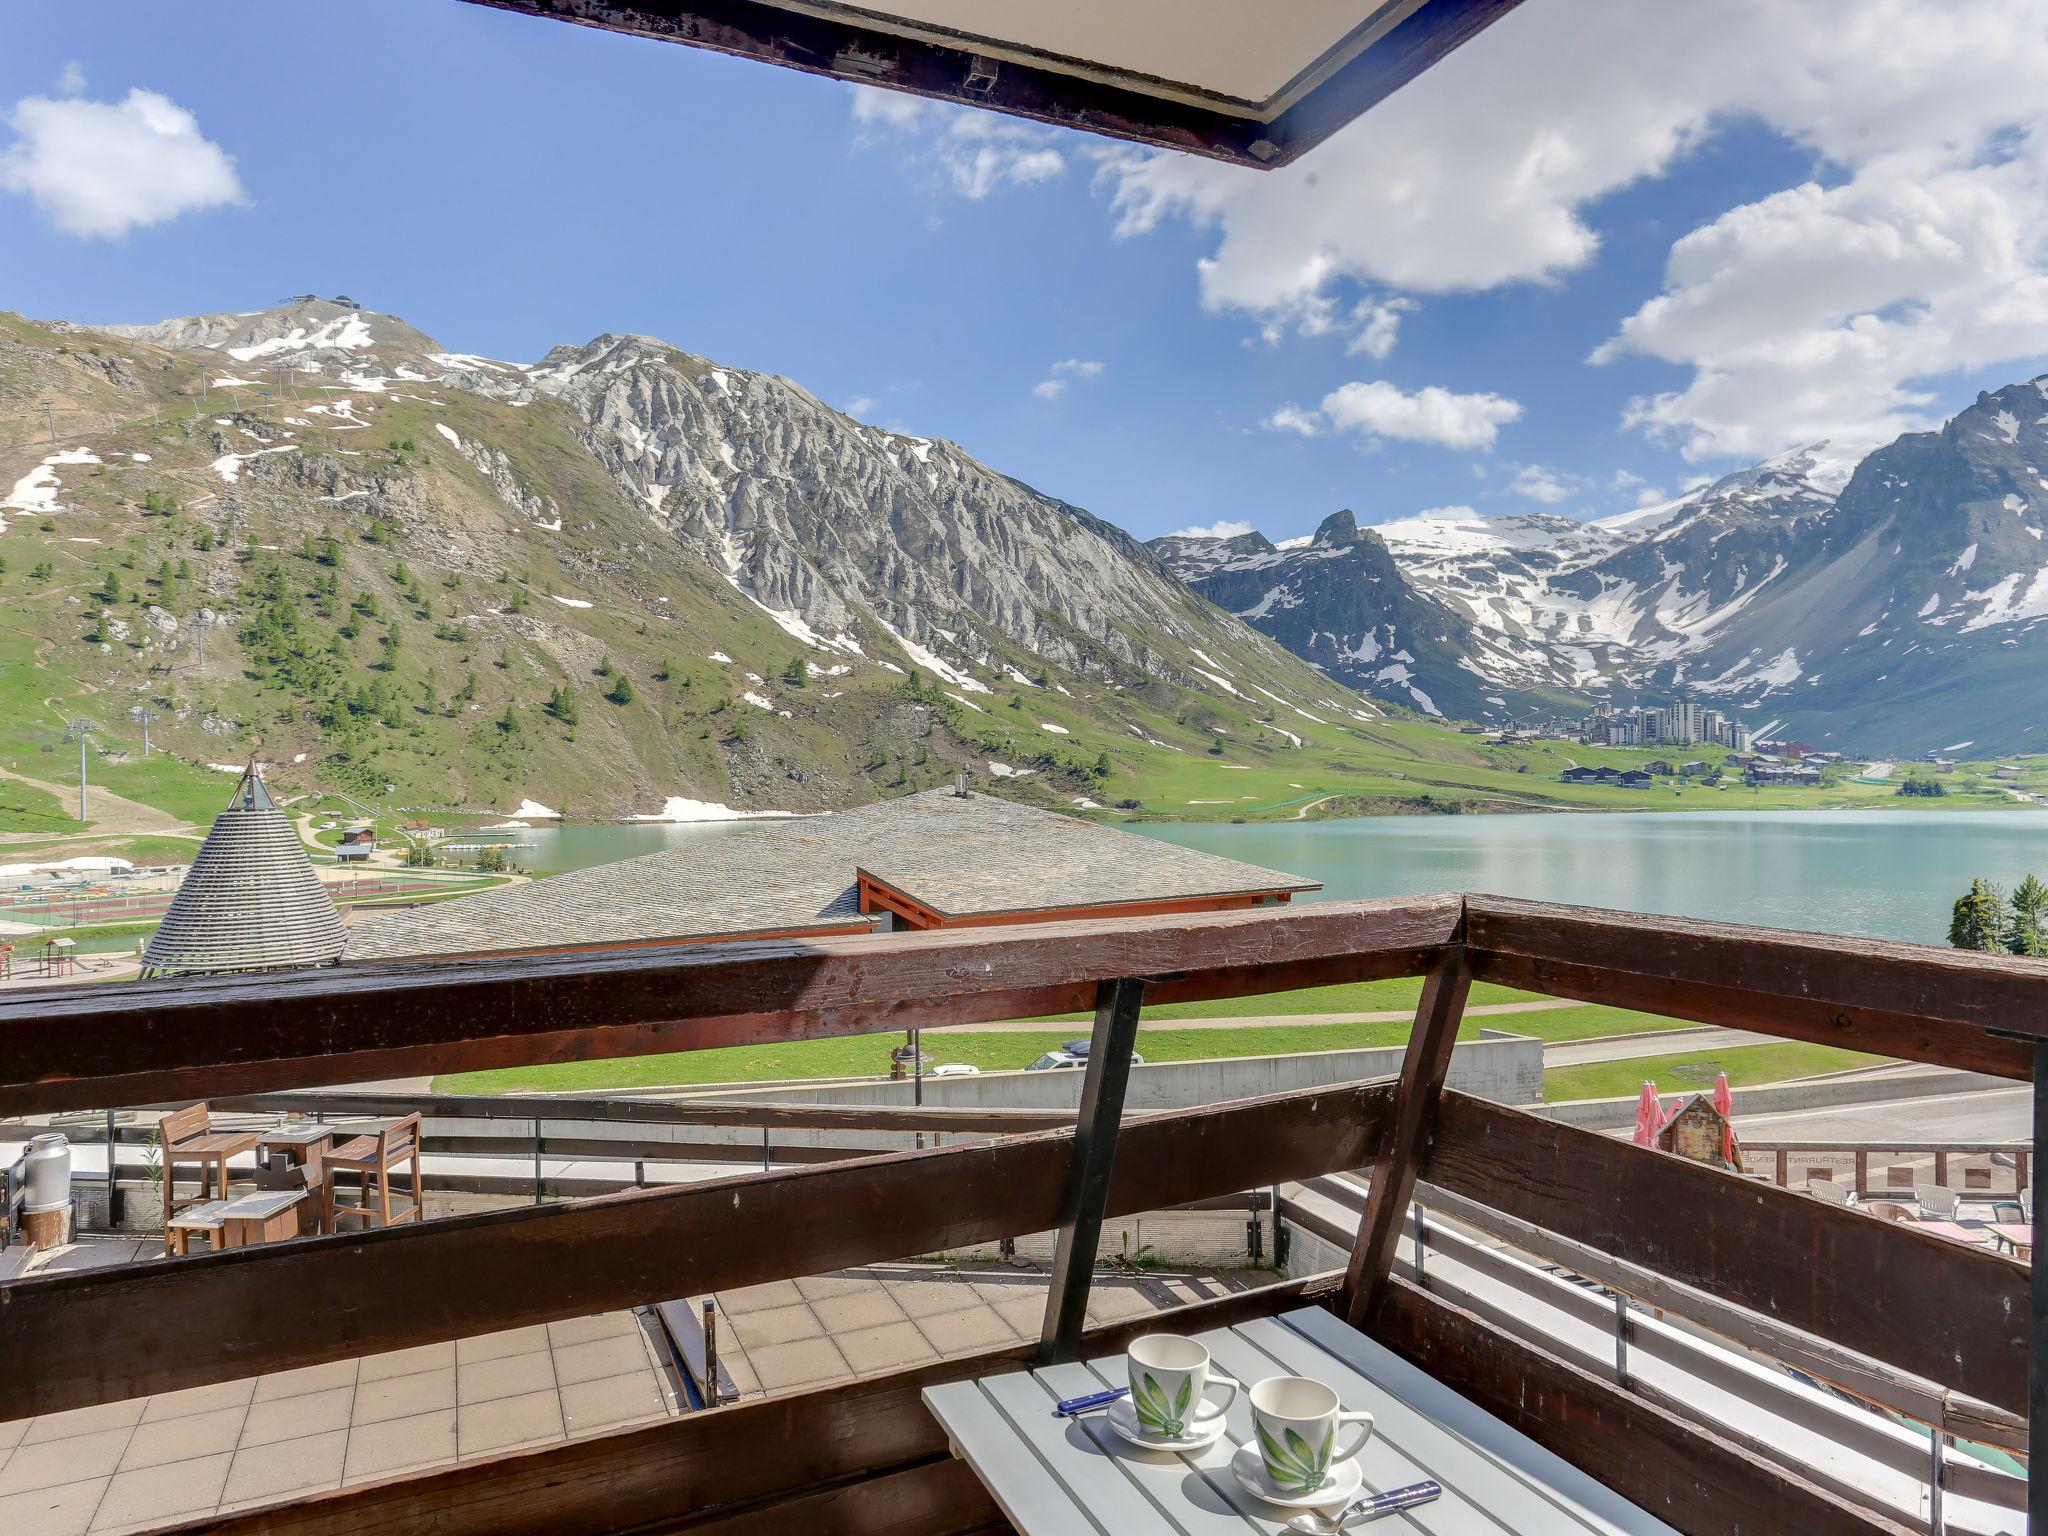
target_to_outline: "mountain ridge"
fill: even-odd
[[[1175,757],[1258,759],[1299,746],[1308,719],[1334,734],[1385,715],[1184,587],[1123,530],[986,466],[954,444],[882,431],[831,409],[793,382],[715,363],[655,339],[605,334],[523,366],[466,354],[354,303],[325,300],[107,329],[0,319],[0,499],[0,580],[33,619],[16,641],[110,708],[155,707],[158,738],[200,762],[258,750],[357,792],[578,805],[610,815],[659,815],[672,806],[812,811],[969,777],[1028,799],[1083,808]],[[195,667],[199,620],[210,620],[207,671]]]
[[[1304,559],[1316,542],[1291,541],[1260,556],[1276,579],[1256,611],[1233,604],[1229,562],[1245,563],[1245,540],[1165,539],[1154,545],[1181,575],[1312,661],[1330,634],[1373,637],[1400,607],[1426,601],[1443,620],[1431,653],[1411,649],[1412,674],[1391,679],[1419,702],[1442,695],[1475,718],[1499,723],[1607,702],[1663,702],[1682,693],[1823,746],[1899,753],[1932,752],[1966,740],[2013,752],[2037,748],[2048,697],[2048,549],[2048,374],[1986,393],[1936,432],[1909,434],[1858,458],[1819,442],[1737,470],[1665,503],[1588,522],[1540,512],[1484,517],[1463,508],[1391,520],[1365,528],[1391,555],[1391,568],[1345,583],[1341,569]],[[1325,626],[1306,633],[1290,616],[1308,599],[1310,570]],[[1384,678],[1354,669],[1346,679],[1384,698]]]

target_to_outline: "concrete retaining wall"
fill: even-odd
[[[1402,1066],[1403,1046],[1370,1049],[1134,1066],[1126,1103],[1131,1113],[1190,1108],[1256,1096],[1397,1074]],[[1542,1097],[1542,1045],[1533,1038],[1489,1031],[1454,1048],[1447,1081],[1453,1088],[1498,1102],[1529,1105]],[[927,1108],[1076,1110],[1084,1074],[1079,1070],[988,1072],[973,1077],[925,1079],[922,1099]],[[577,1121],[574,1098],[563,1097],[560,1117],[545,1120],[543,1134],[556,1137],[650,1141],[712,1142],[760,1147],[763,1132],[748,1128]],[[914,1083],[863,1080],[828,1084],[780,1084],[717,1092],[716,1102],[766,1102],[903,1108],[913,1106]],[[910,1133],[776,1129],[770,1146],[903,1150],[917,1143]],[[519,1135],[523,1122],[433,1117],[428,1123],[429,1135]]]
[[[1188,1108],[1261,1095],[1399,1074],[1404,1053],[1402,1045],[1382,1048],[1141,1065],[1132,1069],[1127,1104],[1131,1113]],[[1447,1080],[1450,1087],[1505,1104],[1530,1104],[1542,1099],[1542,1045],[1538,1039],[1484,1030],[1481,1039],[1461,1044],[1454,1049]],[[1083,1076],[1080,1070],[984,1073],[973,1077],[925,1079],[922,1090],[926,1106],[965,1108],[1073,1109],[1078,1105]],[[721,1102],[767,1101],[907,1107],[913,1104],[914,1083],[864,1081],[857,1083],[800,1087],[781,1085],[718,1093]]]

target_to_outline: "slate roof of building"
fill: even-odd
[[[289,819],[274,804],[253,762],[238,782],[230,802],[214,822],[144,952],[143,969],[149,975],[211,973],[330,964],[342,953],[343,923]]]
[[[365,920],[349,929],[345,961],[369,961],[833,929],[864,931],[881,921],[857,908],[860,871],[953,918],[1196,897],[1318,889],[1314,881],[992,797],[935,790],[823,817],[744,823],[656,853]]]

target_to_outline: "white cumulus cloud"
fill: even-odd
[[[1326,425],[1319,412],[1305,409],[1291,401],[1278,407],[1264,419],[1263,424],[1268,430],[1292,432],[1305,437],[1320,436]]]
[[[1631,402],[1626,421],[1680,446],[1688,458],[1766,455],[1787,443],[1821,439],[1866,446],[1928,424],[1939,398],[1921,384],[1951,371],[2048,354],[2048,151],[2038,147],[1993,164],[1942,167],[1937,156],[1912,151],[1874,161],[1843,186],[1804,184],[1735,209],[1681,238],[1669,254],[1664,291],[1629,315],[1594,360],[1636,352],[1692,368],[1688,387]]]
[[[1569,499],[1573,493],[1572,484],[1557,472],[1543,465],[1532,464],[1519,467],[1511,482],[1511,489],[1519,495],[1547,504],[1557,504]]]
[[[99,102],[77,96],[25,98],[16,103],[8,121],[17,138],[0,153],[0,188],[28,196],[57,228],[81,237],[108,239],[191,212],[247,200],[232,157],[203,135],[193,114],[158,92],[135,88],[120,102]],[[67,90],[83,86],[83,76],[68,70],[63,85]]]
[[[2048,8],[2012,0],[1834,0],[1814,6],[1763,0],[1661,5],[1634,0],[1574,0],[1568,21],[1546,6],[1522,7],[1288,169],[1267,174],[1188,157],[1117,148],[1096,155],[1121,235],[1138,236],[1176,218],[1215,235],[1198,271],[1205,308],[1256,316],[1269,332],[1332,327],[1352,296],[1454,293],[1560,280],[1587,267],[1601,248],[1600,199],[1673,169],[1730,124],[1760,123],[1811,156],[1815,174],[1717,217],[1674,244],[1661,294],[1617,302],[1617,333],[1598,356],[1641,353],[1687,369],[1685,386],[1634,403],[1628,422],[1697,456],[1760,453],[1823,437],[1865,443],[1938,415],[1929,384],[1947,373],[2048,356]]]
[[[1319,414],[1331,429],[1369,436],[1418,442],[1460,449],[1486,449],[1495,445],[1499,428],[1520,418],[1524,411],[1520,403],[1493,393],[1459,394],[1434,385],[1409,393],[1386,381],[1352,381],[1324,396]]]
[[[1363,300],[1353,309],[1352,318],[1356,328],[1347,347],[1347,353],[1366,356],[1381,361],[1391,354],[1396,344],[1403,315],[1414,311],[1418,307],[1413,300],[1395,297],[1379,301]]]
[[[971,200],[982,200],[1004,187],[1030,187],[1063,176],[1068,162],[1058,146],[1062,137],[1054,130],[1013,118],[873,87],[851,86],[853,119],[865,141],[874,142],[886,134],[903,142],[917,161],[935,171],[940,186]]]
[[[1196,525],[1175,530],[1171,537],[1198,539],[1229,539],[1253,532],[1254,528],[1250,522],[1241,520],[1220,520],[1208,525]]]
[[[1047,378],[1033,386],[1032,393],[1041,399],[1052,400],[1064,394],[1070,382],[1075,379],[1090,380],[1101,377],[1107,366],[1102,361],[1071,358],[1054,363]]]

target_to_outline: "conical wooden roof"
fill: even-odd
[[[212,973],[323,965],[336,961],[343,947],[343,923],[286,815],[273,802],[253,761],[238,783],[232,800],[216,819],[144,953],[144,975]]]

